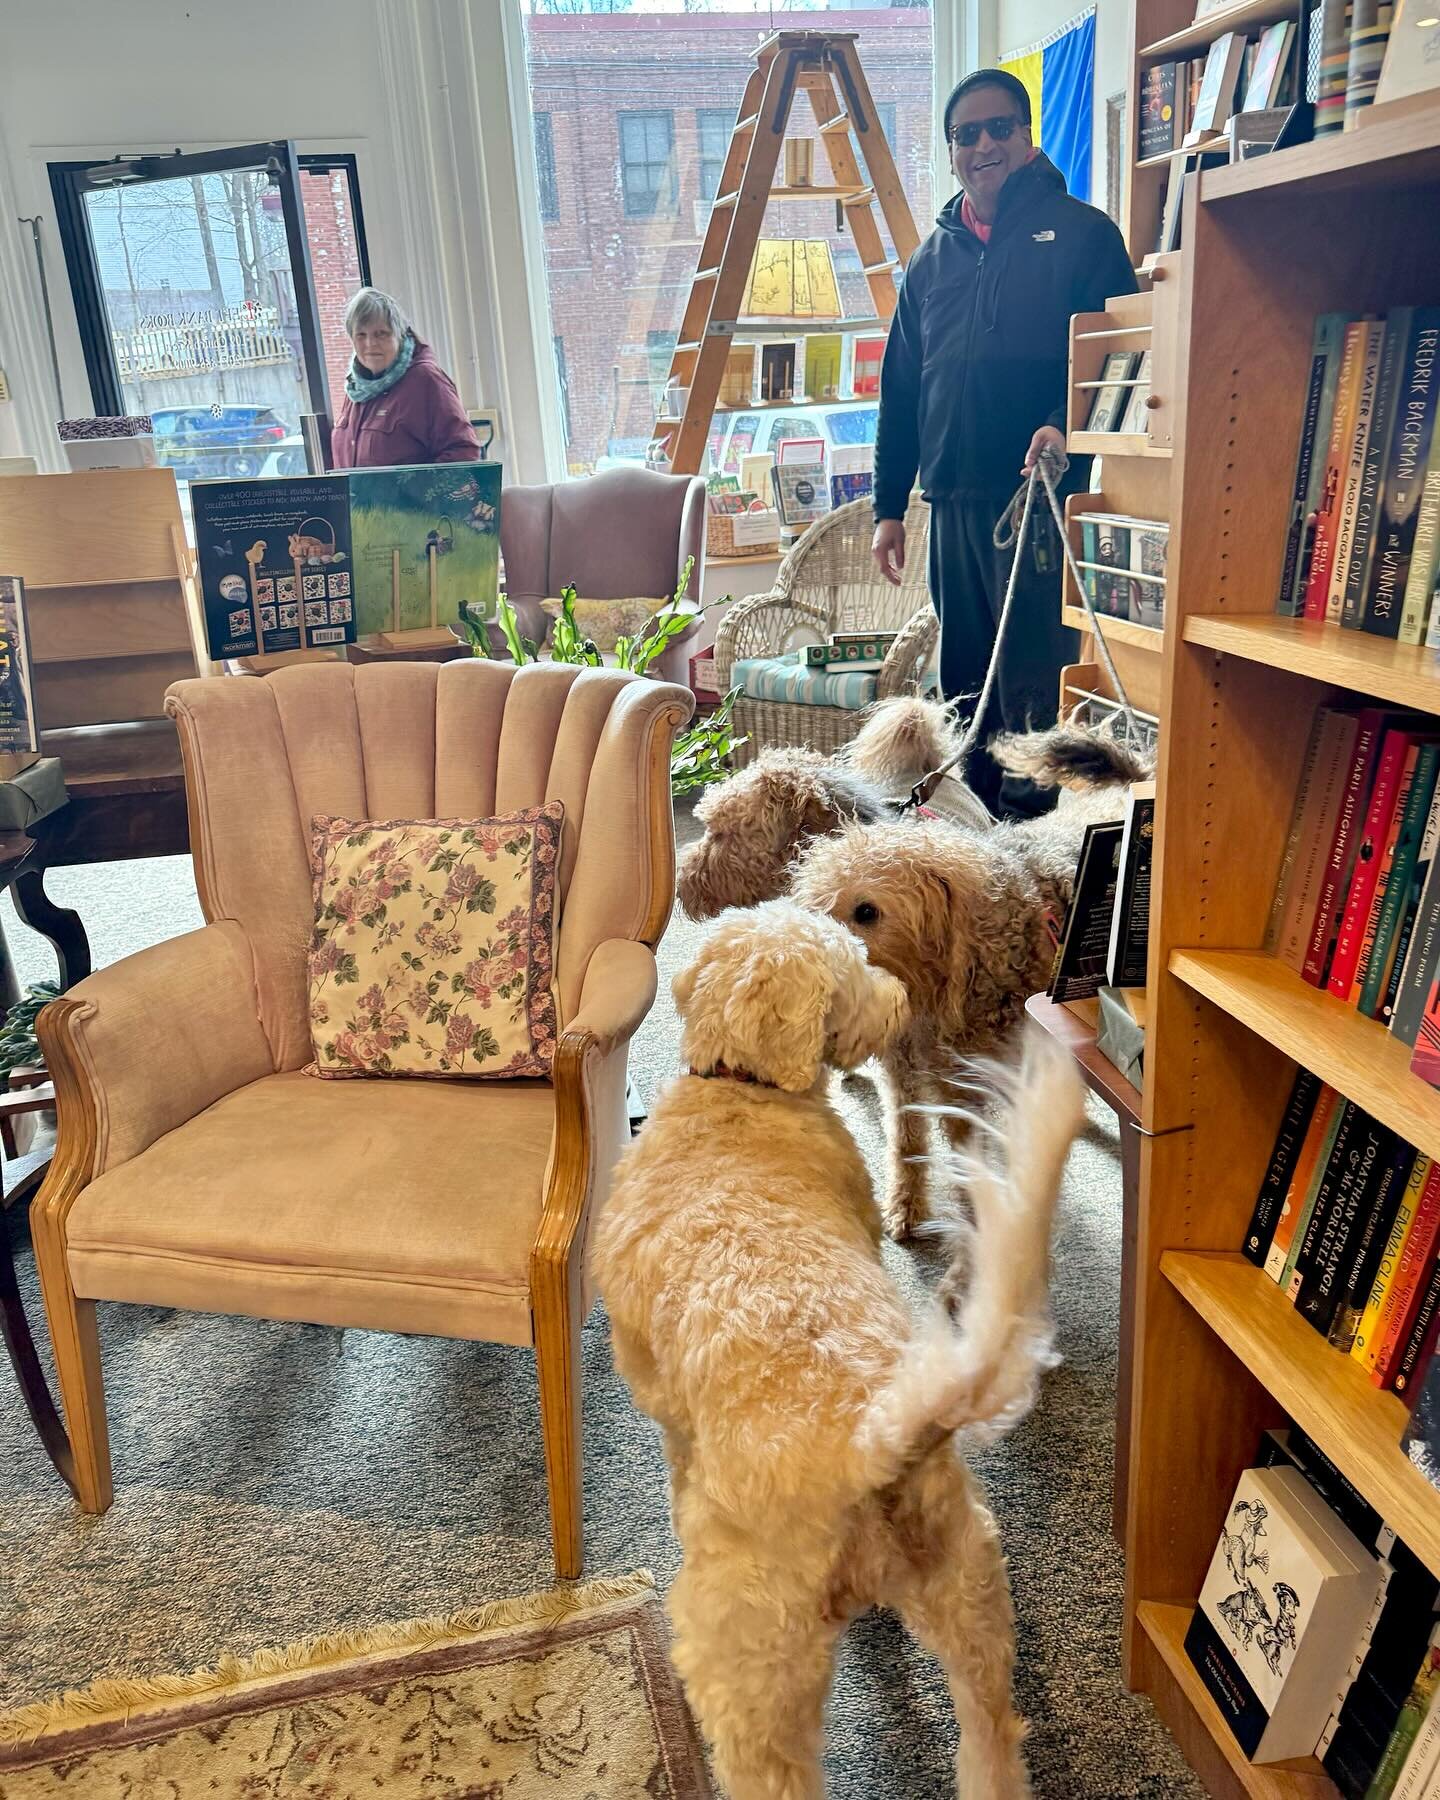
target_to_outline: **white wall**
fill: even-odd
[[[15,215],[41,214],[66,411],[82,415],[92,408],[46,163],[292,138],[301,152],[346,151],[357,157],[372,278],[408,304],[470,405],[502,405],[511,476],[544,480],[549,436],[527,307],[514,340],[501,344],[494,270],[517,268],[523,247],[513,204],[491,221],[485,172],[455,153],[483,115],[490,141],[506,145],[503,173],[513,196],[515,185],[504,58],[496,53],[515,0],[159,0],[0,0],[0,232],[14,235],[0,249],[0,353],[18,394],[8,419],[0,418],[0,444],[54,460],[54,445],[35,441],[41,423],[57,416],[39,308],[28,229],[13,225]],[[490,55],[456,56],[460,44],[490,46]]]
[[[1129,0],[1097,0],[1091,202],[1103,208],[1105,196],[1105,99],[1126,87],[1131,11]],[[1084,10],[1086,0],[995,0],[998,52],[1002,59],[1039,41]]]

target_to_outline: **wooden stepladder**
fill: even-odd
[[[774,33],[758,47],[739,110],[670,367],[670,377],[689,393],[682,418],[660,418],[654,437],[676,473],[698,473],[767,206],[772,200],[832,198],[852,232],[879,323],[888,325],[896,305],[896,277],[918,245],[918,235],[858,57],[856,31],[786,30]],[[776,174],[791,108],[802,90],[809,101],[829,165],[831,185],[777,187]],[[877,202],[899,260],[888,260],[874,209]],[[768,332],[784,332],[785,320],[765,322]]]

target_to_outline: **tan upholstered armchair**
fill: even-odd
[[[862,499],[841,506],[806,531],[782,562],[774,587],[768,593],[745,598],[730,608],[720,625],[714,651],[717,679],[723,691],[734,685],[734,666],[740,660],[778,657],[797,645],[840,632],[896,632],[900,634],[879,674],[874,699],[918,692],[938,644],[938,624],[927,594],[928,505],[915,496],[906,515],[906,565],[899,587],[883,580],[869,552],[875,524],[871,502]],[[795,703],[740,694],[732,710],[736,732],[746,738],[734,757],[743,766],[768,747],[800,745],[829,753],[837,750],[858,732],[867,713],[862,709]]]
[[[95,1302],[115,1301],[535,1346],[556,1569],[567,1578],[582,1570],[579,1332],[591,1298],[584,1267],[588,1222],[627,1134],[626,1047],[656,994],[654,947],[669,919],[675,870],[668,753],[693,704],[687,691],[612,671],[465,661],[450,664],[308,665],[260,679],[181,681],[169,693],[184,755],[196,880],[207,925],[94,974],[44,1011],[38,1029],[59,1096],[58,1152],[33,1209],[34,1241],[83,1507],[100,1513],[112,1496]],[[317,812],[359,818],[482,817],[554,799],[566,804],[556,976],[562,1027],[552,1083],[535,1081],[319,1080],[300,1072],[311,1056],[305,955],[313,915],[307,827]]]

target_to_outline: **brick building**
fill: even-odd
[[[361,284],[360,264],[348,173],[338,166],[327,170],[301,170],[300,183],[317,310],[317,322],[324,349],[332,417],[338,413],[352,352],[343,324],[347,304]]]
[[[765,14],[713,13],[531,14],[528,19],[531,90],[554,348],[564,404],[571,472],[588,472],[602,455],[638,455],[648,438],[753,52],[770,25]],[[932,208],[932,15],[921,7],[831,13],[828,23],[858,32],[860,56],[921,235],[928,229]],[[829,238],[847,316],[864,316],[872,308],[849,230],[836,231],[834,205],[819,201],[772,204],[765,225],[770,236]],[[813,134],[813,121],[803,98],[792,111],[792,135]],[[828,167],[817,143],[816,181],[829,181]]]

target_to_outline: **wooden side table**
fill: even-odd
[[[1122,1222],[1121,1280],[1116,1401],[1115,1463],[1112,1493],[1112,1535],[1124,1546],[1130,1434],[1131,1390],[1131,1349],[1134,1333],[1135,1285],[1142,1129],[1140,1122],[1142,1094],[1097,1048],[1095,1031],[1073,1012],[1043,995],[1034,995],[1025,1003],[1028,1016],[1074,1056],[1085,1085],[1114,1111],[1118,1126],[1122,1179]]]

